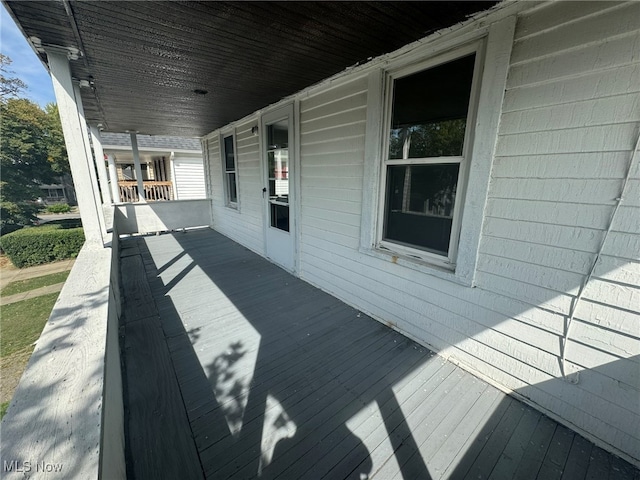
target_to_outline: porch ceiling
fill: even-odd
[[[77,48],[84,54],[71,65],[73,78],[91,81],[94,87],[81,89],[86,119],[92,124],[103,124],[105,131],[119,132],[135,129],[143,134],[200,136],[369,58],[389,52],[438,30],[462,21],[470,14],[490,8],[496,1],[444,2],[221,2],[14,1],[3,0],[27,37],[37,37],[42,44]],[[193,93],[198,89],[207,91],[206,96]],[[46,64],[46,54],[40,53],[42,59]]]

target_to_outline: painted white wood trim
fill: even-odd
[[[48,50],[47,54],[49,66],[63,131],[71,170],[75,185],[76,195],[78,200],[85,237],[86,244],[103,244],[100,217],[95,199],[87,155],[82,134],[83,126],[78,115],[78,110],[75,98],[69,63],[66,53]]]
[[[78,116],[82,127],[81,130],[85,148],[88,166],[94,198],[98,215],[98,219],[100,224],[104,242],[106,231],[106,225],[102,206],[103,202],[101,197],[97,179],[96,170],[93,158],[89,136],[88,125],[85,118],[79,84],[74,82],[74,92],[77,108]]]
[[[213,194],[213,188],[211,164],[211,157],[209,149],[209,141],[203,138],[201,140],[205,181],[206,196],[210,220],[209,225],[212,227],[214,223]]]
[[[499,125],[516,23],[516,16],[513,15],[491,25],[486,45],[484,66],[474,128],[474,134],[467,185],[462,214],[463,216],[460,234],[458,255],[456,261],[456,275],[470,285],[474,285],[482,227],[484,220],[492,164],[496,149]]]
[[[117,203],[121,202],[119,190],[118,181],[117,168],[114,156],[110,154],[106,156],[109,168],[109,177],[113,202]]]
[[[383,137],[384,95],[384,73],[380,68],[371,72],[368,77],[368,86],[367,109],[365,138],[369,141],[365,141],[362,204],[360,247],[362,251],[372,250],[376,242],[376,222],[380,183],[379,181],[382,162],[382,145],[379,139]]]
[[[177,189],[175,185],[176,174],[175,169],[174,159],[175,157],[175,152],[171,151],[169,156],[170,162],[170,169],[171,175],[172,187],[174,190],[174,199],[179,200]]]
[[[294,129],[293,133],[294,143],[294,176],[293,196],[294,202],[292,216],[294,220],[295,229],[294,240],[294,273],[299,276],[302,267],[300,263],[301,228],[297,228],[301,223],[302,182],[301,148],[300,107],[300,100],[296,99],[293,105],[293,115],[291,119],[292,128]]]
[[[140,148],[139,146],[139,152],[142,154],[150,153],[155,154],[168,154],[172,151],[175,153],[196,154],[200,154],[200,150],[182,149],[161,148],[157,147],[146,147]],[[131,151],[131,146],[114,145],[110,145],[106,144],[102,146],[104,150],[125,151]]]
[[[236,126],[229,128],[225,128],[219,131],[218,139],[219,145],[219,152],[220,166],[222,174],[223,200],[225,207],[238,213],[241,211],[240,207],[241,199],[240,197],[239,164]],[[227,183],[226,160],[225,156],[224,139],[229,136],[232,137],[234,152],[234,165],[236,189],[236,202],[229,201],[229,196]]]
[[[104,159],[104,152],[102,147],[101,138],[98,128],[94,126],[90,126],[90,130],[95,154],[95,160],[98,172],[100,187],[103,197],[103,203],[108,204],[113,202],[111,191],[109,188],[109,181]]]
[[[134,132],[130,132],[131,142],[131,148],[133,156],[135,170],[137,179],[138,193],[138,202],[145,202],[146,200],[144,194],[144,187],[140,162],[138,145],[137,144],[137,134]]]
[[[171,175],[172,187],[175,201],[176,200],[180,200],[178,190],[176,186],[176,173],[174,161],[175,155],[176,154],[172,151],[169,156],[170,169]]]

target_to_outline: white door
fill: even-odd
[[[263,189],[263,195],[265,203],[266,226],[265,233],[267,257],[287,270],[293,271],[295,266],[295,224],[293,212],[295,208],[294,159],[293,104],[268,113],[262,117],[263,157],[265,185]]]

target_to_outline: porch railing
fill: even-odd
[[[173,200],[174,198],[173,194],[172,181],[143,181],[144,191],[144,196],[147,201],[160,201]],[[118,183],[120,196],[120,201],[124,203],[139,202],[138,187],[137,181],[119,181]]]
[[[121,312],[119,235],[211,225],[209,200],[183,200],[185,201],[129,204],[104,207],[106,225],[110,233],[105,234],[104,245],[85,245],[80,252],[39,339],[2,422],[0,444],[0,466],[3,470],[2,478],[89,478],[126,479],[124,432],[124,412],[118,329]]]
[[[118,320],[121,312],[119,262],[119,242],[116,224],[109,226],[112,231],[105,240],[108,246],[85,244],[79,254],[37,343],[12,399],[1,426],[0,457],[3,478],[103,478],[126,479],[124,440],[124,417],[118,331]]]

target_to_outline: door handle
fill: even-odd
[[[263,199],[264,197],[265,199],[265,195],[267,191],[267,189],[265,186],[262,190]]]

